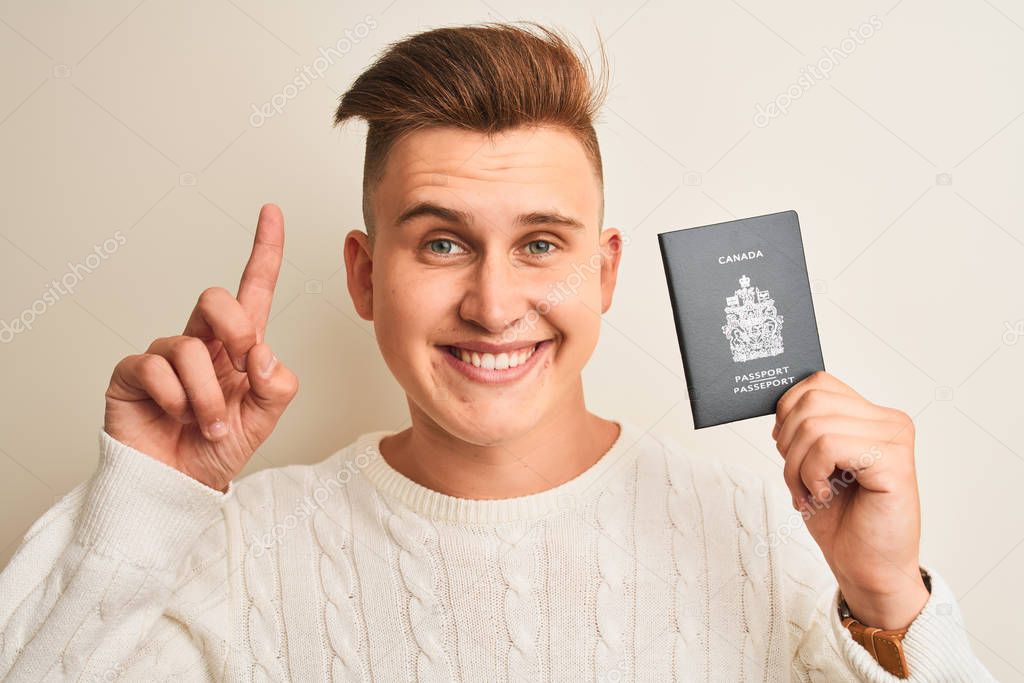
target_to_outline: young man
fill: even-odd
[[[273,204],[262,207],[252,252],[236,296],[218,287],[203,291],[182,335],[156,339],[146,353],[122,359],[110,379],[98,470],[35,523],[0,579],[0,675],[11,678],[302,680],[597,680],[892,681],[891,670],[914,681],[990,680],[970,649],[953,593],[935,571],[927,581],[918,563],[919,517],[911,421],[899,410],[873,404],[831,375],[819,373],[793,386],[779,402],[775,432],[794,511],[782,486],[704,455],[693,457],[629,423],[595,416],[585,406],[581,377],[614,290],[624,236],[603,224],[602,166],[592,120],[604,93],[568,42],[546,29],[486,25],[428,31],[394,45],[342,96],[336,123],[360,116],[369,122],[363,189],[366,231],[348,233],[344,253],[353,305],[374,327],[383,357],[406,393],[413,426],[401,432],[371,431],[316,465],[270,469],[233,481],[296,394],[298,380],[273,354],[263,338],[284,247],[284,218]],[[843,624],[839,590],[852,617]]]

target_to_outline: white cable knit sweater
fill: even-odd
[[[894,681],[838,622],[836,583],[782,485],[702,456],[698,458],[623,421],[619,439],[601,459],[575,479],[537,494],[504,500],[458,499],[427,489],[391,468],[376,448],[385,431],[370,432],[317,465],[268,469],[234,482],[223,495],[100,432],[101,457],[97,471],[36,521],[0,578],[0,678],[7,680],[129,680],[624,681]],[[971,652],[955,597],[932,568],[932,597],[907,634],[905,648],[912,681],[993,681]]]

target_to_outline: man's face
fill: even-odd
[[[617,229],[600,230],[601,186],[580,142],[563,128],[535,127],[510,130],[493,137],[451,128],[430,128],[406,136],[392,148],[383,178],[372,197],[376,232],[372,248],[361,231],[350,233],[346,246],[350,291],[360,315],[372,321],[384,359],[410,399],[410,408],[456,437],[480,445],[500,443],[524,434],[542,422],[583,407],[580,373],[597,343],[601,315],[610,305],[621,244]]]

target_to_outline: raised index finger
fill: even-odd
[[[264,204],[261,209],[256,230],[252,251],[241,278],[237,295],[237,299],[256,325],[261,337],[266,326],[283,257],[284,239],[284,224],[282,212],[279,207],[273,204]]]

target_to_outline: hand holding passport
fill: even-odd
[[[695,429],[775,413],[776,402],[789,387],[824,367],[817,330],[797,214],[793,210],[662,233],[658,235],[682,358]]]
[[[906,678],[909,665],[902,649],[902,640],[932,597],[928,574],[919,564],[920,506],[914,470],[915,432],[912,417],[898,409],[873,403],[824,370],[797,215],[788,211],[658,234],[685,372],[695,429],[776,412],[772,438],[784,461],[783,476],[798,511],[833,572],[839,585],[842,624],[887,673]]]

